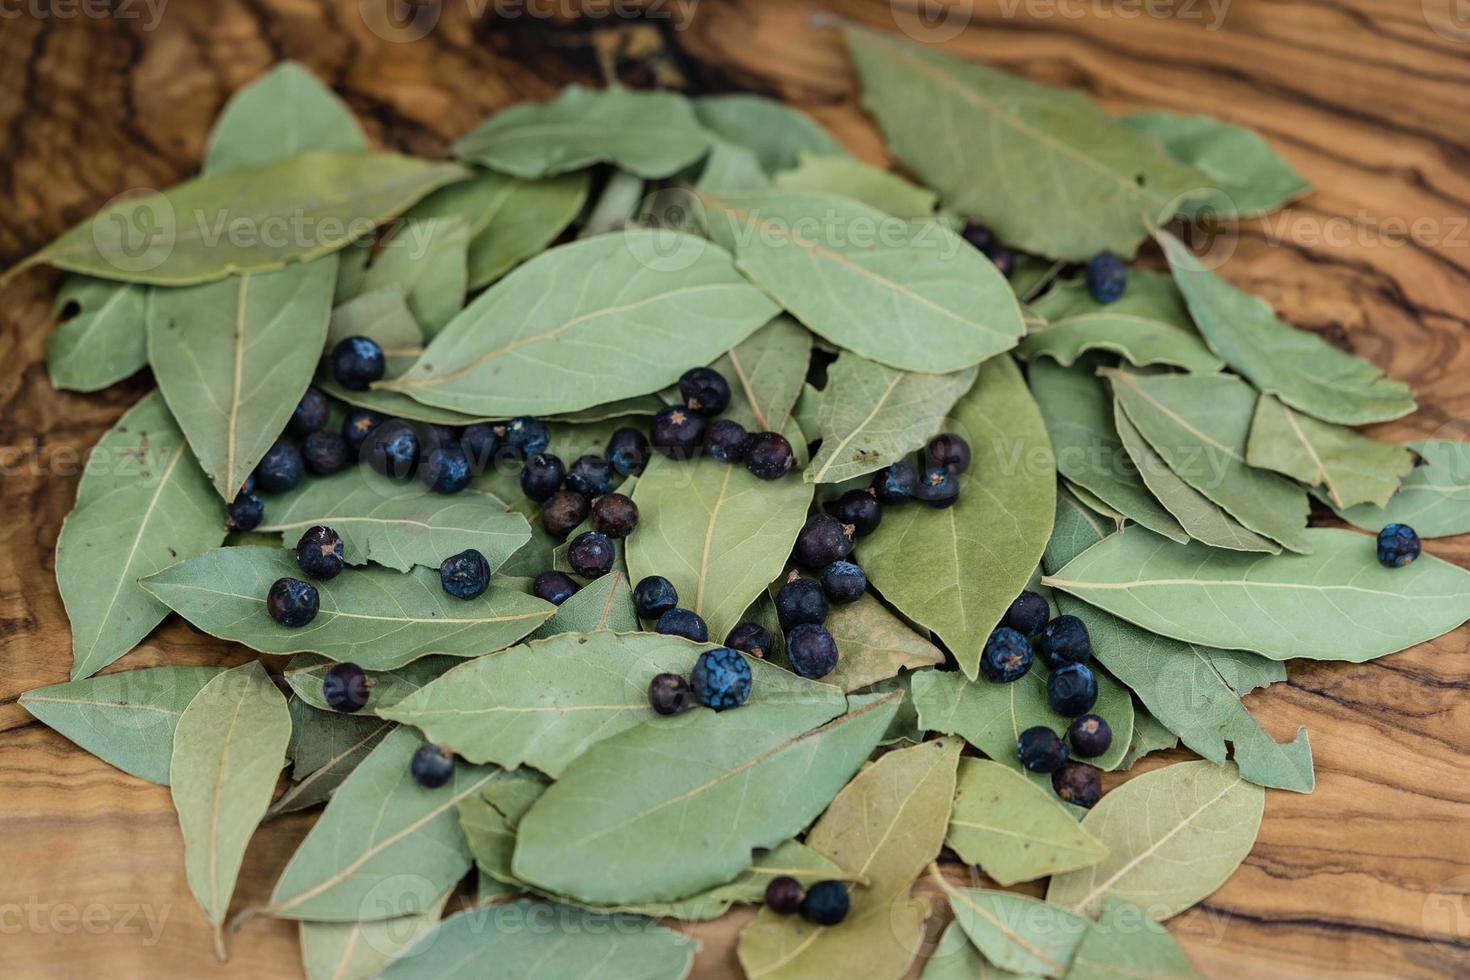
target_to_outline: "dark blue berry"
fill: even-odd
[[[750,695],[752,683],[752,672],[747,660],[737,651],[723,646],[703,653],[698,658],[690,676],[690,685],[701,704],[718,711],[736,707],[744,703]]]
[[[683,608],[674,608],[661,613],[655,624],[655,632],[660,634],[678,636],[698,642],[708,642],[708,628],[703,618],[691,611]]]
[[[800,910],[803,894],[800,883],[793,877],[783,875],[772,879],[766,888],[764,900],[767,907],[773,912],[780,915],[792,915]]]
[[[338,472],[346,467],[349,461],[349,450],[345,440],[340,434],[327,430],[318,430],[309,434],[303,443],[302,456],[307,467],[314,475],[327,476]]]
[[[914,493],[915,498],[935,508],[947,508],[957,501],[960,490],[960,480],[957,473],[946,467],[931,467],[921,475],[916,485]]]
[[[825,621],[829,608],[827,599],[820,584],[812,579],[793,578],[782,585],[776,594],[775,604],[781,628],[788,631],[801,624],[812,624],[819,625]]]
[[[1035,592],[1023,591],[1011,604],[1001,621],[1002,625],[1028,636],[1033,635],[1045,625],[1050,616],[1050,609],[1045,599]]]
[[[648,694],[650,705],[656,713],[667,716],[680,714],[695,705],[695,699],[688,683],[682,676],[672,673],[662,673],[655,676],[650,684]]]
[[[309,624],[319,612],[319,594],[312,585],[294,578],[282,578],[273,583],[267,595],[267,609],[273,619],[284,626],[296,628]]]
[[[1062,739],[1056,732],[1045,726],[1036,726],[1027,729],[1020,734],[1017,745],[1018,759],[1023,766],[1031,771],[1048,773],[1056,771],[1067,761],[1067,749]]]
[[[379,413],[359,408],[352,408],[347,411],[341,427],[341,433],[351,458],[355,459],[359,457],[363,443],[372,432],[382,424],[383,418]]]
[[[482,473],[496,457],[501,444],[501,437],[495,426],[487,423],[476,423],[466,427],[461,436],[460,444],[473,472]]]
[[[1015,266],[1015,254],[1008,248],[999,244],[993,244],[982,250],[994,265],[1004,278],[1008,279],[1012,276]]]
[[[653,575],[644,578],[638,582],[634,589],[633,598],[637,614],[644,619],[657,619],[667,612],[677,607],[679,599],[676,589],[669,580],[661,576]]]
[[[374,682],[358,664],[350,663],[336,663],[328,670],[323,679],[323,697],[329,707],[337,711],[348,713],[359,711],[367,704]]]
[[[783,435],[773,432],[754,433],[748,439],[745,448],[745,466],[750,473],[760,479],[767,480],[779,479],[789,473],[795,465],[795,455],[790,443]]]
[[[639,521],[639,510],[631,498],[619,493],[609,493],[597,498],[592,504],[591,515],[594,527],[600,532],[613,539],[624,539],[635,530]]]
[[[643,433],[631,427],[624,427],[616,430],[610,438],[606,450],[606,456],[616,471],[624,475],[637,475],[641,474],[649,458],[649,449],[648,442]]]
[[[1066,663],[1049,673],[1046,684],[1048,703],[1055,712],[1070,718],[1089,712],[1096,702],[1098,694],[1096,677],[1087,665],[1080,663]]]
[[[411,423],[402,419],[390,419],[380,425],[370,433],[363,445],[363,450],[370,467],[379,474],[394,479],[407,479],[413,472],[418,461],[420,449],[419,437]]]
[[[975,222],[968,222],[961,232],[962,237],[971,245],[978,250],[984,251],[995,243],[994,233],[986,226]]]
[[[541,573],[533,580],[532,593],[538,598],[559,606],[579,590],[578,586],[568,575],[555,570]]]
[[[567,535],[586,520],[590,512],[590,505],[585,497],[569,490],[562,490],[556,492],[541,508],[541,522],[544,529],[554,538],[559,541],[564,540]]]
[[[732,629],[725,639],[725,646],[735,649],[755,657],[764,659],[770,655],[773,647],[772,638],[768,630],[759,624],[751,622],[741,622]]]
[[[1083,663],[1089,660],[1091,655],[1090,636],[1086,626],[1078,617],[1071,615],[1061,615],[1047,623],[1036,636],[1035,643],[1037,651],[1049,668],[1055,669],[1067,663]]]
[[[1125,292],[1128,280],[1128,267],[1122,258],[1110,252],[1104,251],[1092,257],[1086,264],[1084,275],[1088,290],[1094,300],[1101,304],[1109,304],[1118,300]]]
[[[822,588],[831,602],[839,604],[855,602],[866,592],[867,580],[863,569],[855,563],[848,561],[836,561],[823,570],[821,578]]]
[[[293,489],[300,481],[304,474],[304,462],[300,452],[295,445],[278,439],[266,452],[255,469],[256,484],[260,491],[267,493],[282,493]]]
[[[329,357],[330,370],[334,379],[346,389],[356,391],[365,390],[383,377],[386,369],[386,359],[381,346],[369,338],[356,336],[346,338],[335,345]]]
[[[453,775],[454,767],[454,758],[452,753],[443,747],[432,744],[424,744],[417,749],[412,758],[410,769],[413,780],[421,787],[431,789],[445,785]]]
[[[458,493],[467,487],[473,475],[470,462],[458,442],[445,441],[438,444],[423,455],[418,468],[418,479],[431,491],[442,494]]]
[[[795,541],[794,556],[798,565],[811,570],[819,570],[834,562],[846,558],[852,549],[852,539],[847,529],[837,519],[821,513],[808,516]]]
[[[731,395],[728,383],[720,373],[710,368],[702,367],[686,371],[678,380],[678,389],[686,407],[704,416],[717,416],[728,407]]]
[[[562,485],[565,475],[565,468],[561,459],[553,454],[545,453],[536,453],[526,459],[520,477],[520,486],[525,496],[533,501],[543,502],[549,500]]]
[[[286,431],[290,434],[303,437],[321,429],[327,425],[330,410],[327,398],[320,390],[314,387],[308,387],[287,422]]]
[[[731,419],[717,419],[709,424],[704,439],[704,447],[711,457],[719,461],[732,464],[741,462],[744,458],[749,435],[743,426]]]
[[[860,537],[867,535],[876,530],[881,521],[882,509],[875,492],[871,490],[854,489],[845,492],[832,506],[832,514],[843,524],[853,527],[855,534]]]
[[[988,680],[999,683],[1014,682],[1027,673],[1033,663],[1033,652],[1027,639],[1023,634],[1007,627],[997,627],[990,635],[984,647],[980,661],[980,670]]]
[[[491,568],[482,553],[475,549],[468,549],[444,560],[440,566],[441,586],[446,593],[462,600],[473,599],[483,594],[489,587],[491,579]]]
[[[886,505],[897,505],[906,503],[913,497],[918,480],[915,470],[908,462],[898,461],[878,471],[874,476],[871,486],[879,503]]]
[[[566,472],[566,487],[591,499],[610,493],[613,489],[614,471],[610,462],[605,457],[588,454],[578,458]]]
[[[838,665],[839,653],[835,640],[827,629],[807,622],[790,629],[786,636],[786,654],[791,667],[797,674],[810,679],[817,679],[831,672]]]
[[[653,417],[650,427],[649,441],[655,450],[673,459],[686,460],[692,458],[702,442],[706,424],[705,417],[682,406],[676,406],[663,409]]]
[[[260,497],[253,493],[242,490],[226,508],[226,529],[232,531],[250,531],[257,527],[263,518],[264,504]]]
[[[1076,718],[1070,726],[1068,736],[1075,754],[1085,757],[1097,757],[1107,752],[1112,742],[1112,734],[1110,726],[1105,720],[1094,714],[1085,714]]]
[[[546,425],[538,419],[530,417],[516,417],[504,425],[503,432],[499,432],[502,447],[516,458],[523,459],[546,451],[550,445],[550,434]]]
[[[1099,801],[1102,794],[1100,771],[1095,767],[1085,763],[1068,760],[1052,773],[1052,785],[1059,798],[1076,806],[1089,809]]]
[[[941,433],[930,440],[925,449],[925,458],[928,466],[947,468],[958,474],[966,472],[971,464],[971,448],[965,439],[954,433]]]
[[[807,892],[800,906],[801,915],[807,921],[817,925],[826,926],[836,925],[844,920],[849,911],[850,901],[846,883],[839,881],[827,880],[815,883]]]
[[[1398,523],[1386,525],[1379,533],[1377,539],[1377,558],[1382,565],[1392,568],[1406,566],[1418,558],[1422,549],[1420,538],[1411,527]]]
[[[574,538],[568,547],[567,561],[574,573],[584,578],[593,579],[601,577],[611,571],[616,558],[615,548],[610,538],[604,534],[596,531],[587,531]]]
[[[296,549],[297,562],[304,573],[318,580],[330,580],[341,572],[344,566],[344,545],[336,531],[329,527],[319,525],[310,527],[299,539]]]

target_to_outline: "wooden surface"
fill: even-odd
[[[1258,128],[1317,188],[1285,214],[1247,223],[1225,274],[1268,298],[1288,319],[1374,360],[1416,387],[1423,410],[1380,431],[1386,438],[1469,437],[1470,299],[1470,30],[1452,31],[1449,0],[1234,0],[1220,22],[1204,2],[1176,0],[1174,17],[1122,17],[1112,4],[1062,0],[977,0],[971,25],[946,47],[1036,78],[1089,90],[1113,111],[1152,107],[1205,112]],[[356,0],[224,0],[168,4],[157,21],[135,0],[132,19],[20,15],[0,22],[0,266],[9,266],[129,187],[164,186],[196,173],[209,124],[230,92],[285,56],[302,60],[343,94],[379,145],[434,156],[491,110],[521,99],[547,97],[568,80],[597,81],[610,65],[630,84],[664,83],[700,92],[747,90],[782,98],[812,113],[862,156],[882,162],[881,140],[859,111],[834,16],[889,29],[918,23],[901,1],[816,4],[794,0],[662,2],[661,18],[469,16],[484,4],[446,0],[436,27],[417,41],[383,39],[365,25]],[[91,397],[51,391],[42,362],[54,273],[32,272],[0,294],[0,811],[0,976],[294,977],[302,974],[291,924],[257,919],[232,939],[233,961],[215,964],[208,927],[186,890],[180,836],[168,792],[103,765],[32,720],[14,701],[21,691],[67,678],[69,629],[53,580],[54,541],[75,493],[81,455],[150,384],[145,375]],[[1308,726],[1319,776],[1315,795],[1269,792],[1259,842],[1239,872],[1204,904],[1168,923],[1208,976],[1470,976],[1470,628],[1433,643],[1368,665],[1291,663],[1289,681],[1247,699],[1256,716],[1280,740]],[[168,663],[237,663],[246,653],[192,633],[171,619],[114,670]],[[252,843],[235,906],[260,901],[311,819],[301,815],[266,826]],[[696,976],[735,975],[733,941],[746,913],[695,929],[704,941]],[[1431,552],[1470,566],[1470,541],[1431,541]]]

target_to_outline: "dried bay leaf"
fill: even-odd
[[[53,388],[89,392],[99,390],[131,376],[147,364],[146,333],[146,291],[138,285],[117,283],[79,275],[68,276],[58,293],[54,307],[55,314],[68,316],[47,334],[46,343],[48,375]]]
[[[201,688],[220,673],[220,668],[170,666],[118,672],[34,689],[19,696],[19,703],[33,716],[86,751],[121,770],[160,785],[168,785],[175,727],[181,713]]]
[[[1153,139],[1131,132],[1103,113],[1085,95],[1041,85],[984,65],[965,61],[867,30],[849,29],[844,35],[863,89],[863,105],[876,119],[892,152],[927,185],[939,189],[945,206],[985,221],[1001,240],[1018,249],[1050,258],[1082,261],[1105,249],[1130,258],[1146,234],[1145,220],[1161,224],[1174,215],[1188,195],[1210,185],[1207,175],[1176,162]],[[975,161],[985,161],[990,179],[976,180]]]
[[[1175,748],[1180,742],[1179,737],[1151,714],[1147,709],[1136,706],[1134,731],[1128,751],[1118,769],[1122,771],[1129,770],[1140,759],[1155,752]]]
[[[932,217],[937,203],[937,194],[929,189],[917,187],[897,175],[851,158],[802,152],[797,168],[776,175],[773,185],[777,191],[792,193],[805,192],[835,194],[851,198],[894,217],[914,219]]]
[[[283,765],[292,722],[284,699],[259,663],[254,661],[211,677],[180,715],[175,732],[170,768],[171,793],[183,833],[186,871],[191,891],[214,928],[216,951],[221,960],[226,959],[222,928],[247,844],[266,810]]]
[[[984,959],[980,952],[970,941],[958,923],[952,922],[945,928],[940,940],[927,960],[920,980],[1011,980],[1021,975],[994,966]]]
[[[1002,969],[1024,974],[1055,978],[1070,976],[1069,967],[1091,924],[1086,918],[1029,896],[1000,891],[974,888],[956,888],[944,883],[956,923],[980,950],[989,962]]]
[[[876,980],[903,977],[920,949],[927,910],[924,901],[909,898],[910,888],[923,869],[938,855],[950,817],[961,743],[957,740],[938,740],[890,752],[856,776],[834,800],[807,836],[807,845],[867,881],[866,887],[852,888],[850,912],[840,924],[820,927],[795,916],[779,916],[765,908],[742,932],[738,947],[739,960],[749,978],[859,976]]]
[[[310,381],[327,334],[337,262],[333,255],[269,273],[232,277],[208,284],[150,292],[147,321],[149,357],[159,388],[189,440],[190,448],[222,497],[231,501],[261,458],[280,435]]]
[[[588,583],[579,591],[560,605],[555,614],[532,634],[533,640],[566,633],[586,633],[601,631],[623,633],[636,632],[640,627],[632,599],[632,586],[625,568],[616,568],[612,571]]]
[[[368,143],[350,108],[300,63],[288,60],[279,63],[232,95],[217,117],[206,147],[203,169],[206,173],[221,174],[260,167],[306,152],[366,153]]]
[[[1263,810],[1265,790],[1244,781],[1233,765],[1193,762],[1173,765],[1137,776],[1106,794],[1084,819],[1082,825],[1110,849],[1107,858],[1092,867],[1053,876],[1047,892],[1046,901],[1089,915],[1101,910],[1109,899],[1121,899],[1135,905],[1160,922],[1206,898],[1230,877],[1254,845]]]
[[[1395,495],[1382,507],[1364,503],[1341,511],[1339,515],[1354,526],[1376,532],[1389,523],[1404,523],[1412,526],[1422,538],[1452,536],[1470,531],[1470,443],[1432,440],[1405,444],[1424,461],[1409,473]]]
[[[1138,907],[1122,900],[1110,898],[1104,905],[1101,914],[1086,932],[1076,950],[1068,977],[1072,980],[1111,980],[1118,977],[1147,977],[1153,980],[1195,980],[1200,976],[1174,937]]]
[[[1470,618],[1470,572],[1426,554],[1405,568],[1386,569],[1375,561],[1373,539],[1348,531],[1314,527],[1306,531],[1312,554],[1251,555],[1208,548],[1199,544],[1179,545],[1137,528],[1103,540],[1042,581],[1050,587],[1060,589],[1135,625],[1189,643],[1256,652],[1279,661],[1293,657],[1361,662],[1405,649],[1448,632]]]
[[[840,654],[837,666],[822,682],[853,692],[895,676],[902,670],[911,670],[942,664],[944,660],[943,652],[922,636],[912,630],[871,594],[865,594],[855,602],[832,605],[824,625],[837,643]]]
[[[299,926],[302,960],[308,980],[368,980],[377,976],[389,962],[437,927],[444,907],[452,894],[452,888],[423,910],[388,919],[365,922],[322,922],[302,921]]]
[[[289,704],[292,720],[292,736],[288,753],[293,763],[292,778],[297,781],[273,802],[266,815],[268,819],[323,803],[394,727],[394,723],[363,713],[349,714],[333,710],[320,710],[297,696]]]
[[[495,113],[455,144],[454,153],[460,159],[523,179],[538,179],[604,162],[646,179],[668,177],[702,157],[709,145],[688,101],[676,93],[663,91],[635,91],[615,85],[603,90],[591,90],[570,84],[550,103],[517,105]]]
[[[907,618],[940,636],[968,676],[977,676],[980,651],[989,633],[1032,575],[1051,532],[1055,507],[1055,467],[1043,421],[1013,360],[999,356],[982,364],[975,387],[953,407],[951,426],[971,444],[974,462],[963,478],[959,500],[951,507],[939,510],[914,505],[887,509],[880,527],[862,543],[862,565],[875,588]]]
[[[694,186],[697,190],[718,193],[767,189],[771,182],[755,152],[710,132],[710,149]],[[698,229],[684,219],[688,216],[677,208],[685,196],[682,189],[671,188],[661,192],[657,191],[645,202],[650,213],[659,217],[660,226],[674,226],[692,232]]]
[[[770,300],[738,275],[727,253],[695,237],[648,230],[635,230],[577,241],[542,253],[481,294],[436,337],[409,372],[379,387],[408,394],[424,404],[493,417],[573,411],[655,391],[672,383],[692,364],[708,363],[768,322],[777,310]],[[639,358],[621,360],[617,371],[607,370],[609,350],[638,350]]]
[[[138,585],[138,580],[176,561],[197,556],[225,539],[222,510],[217,496],[195,460],[162,397],[156,391],[144,397],[103,436],[91,454],[78,487],[77,503],[63,524],[57,544],[56,576],[72,629],[73,680],[89,676],[126,654],[163,619],[169,608]]]
[[[828,369],[828,382],[816,412],[822,446],[803,476],[810,483],[834,484],[878,470],[919,448],[941,430],[955,402],[973,387],[977,371],[974,367],[946,374],[926,374],[897,370],[848,352],[840,356]]]
[[[823,809],[872,751],[898,706],[895,694],[865,703],[831,721],[843,708],[831,698],[810,697],[760,701],[765,676],[756,682],[752,703],[725,713],[697,710],[627,730],[588,748],[532,806],[520,823],[513,865],[516,878],[587,903],[615,904],[678,900],[728,880],[749,865],[752,849],[774,846],[802,829]],[[681,856],[679,861],[649,864],[645,857],[650,847]],[[706,830],[709,826],[729,828],[713,839]]]
[[[945,844],[969,864],[978,865],[1003,887],[1094,864],[1108,854],[1106,848],[1082,827],[1049,791],[1038,787],[1014,769],[993,761],[969,758],[960,761],[957,791]]]
[[[738,622],[743,611],[781,572],[806,516],[814,488],[798,479],[761,481],[744,469],[702,455],[689,463],[655,455],[639,479],[632,496],[640,511],[640,530],[625,541],[629,578],[635,583],[650,575],[661,575],[674,584],[683,606],[705,618],[711,636],[721,640]]]
[[[1247,448],[1247,461],[1251,466],[1272,470],[1312,486],[1320,487],[1333,508],[1339,510],[1365,503],[1383,506],[1398,488],[1403,478],[1414,468],[1413,455],[1404,447],[1371,439],[1345,427],[1323,422],[1296,412],[1269,395],[1262,395],[1258,401]]]
[[[750,431],[784,431],[803,388],[812,347],[811,334],[795,320],[783,314],[776,317],[728,352],[711,366],[730,381],[731,403],[721,417],[733,419]]]
[[[393,705],[462,662],[458,656],[428,655],[396,669],[366,671],[373,683],[368,700],[361,711],[370,712]],[[323,697],[323,680],[335,661],[315,654],[305,653],[293,657],[282,674],[299,699],[322,711],[332,710]]]
[[[467,288],[467,255],[470,238],[469,225],[462,216],[400,221],[382,246],[372,251],[350,250],[344,254],[334,302],[340,304],[359,295],[393,286],[399,287],[414,318],[430,338],[435,335],[464,307]]]
[[[1326,422],[1355,425],[1398,418],[1415,410],[1415,402],[1407,384],[1389,379],[1374,364],[1338,349],[1311,332],[1294,328],[1280,320],[1264,300],[1237,288],[1208,268],[1178,239],[1161,230],[1156,236],[1198,329],[1212,349],[1263,393],[1273,395],[1289,405]]]
[[[458,600],[443,591],[437,570],[416,567],[406,574],[369,566],[329,581],[314,582],[320,596],[321,611],[308,626],[292,629],[275,622],[265,610],[266,595],[275,579],[300,575],[294,556],[283,549],[241,547],[218,549],[150,576],[144,583],[146,590],[204,631],[267,653],[319,652],[335,660],[355,662],[366,669],[383,670],[399,667],[434,652],[469,658],[505,648],[531,632],[554,613],[554,606],[521,592],[496,585],[473,601]]]
[[[764,170],[771,174],[797,167],[804,154],[827,157],[847,157],[849,152],[823,128],[806,114],[773,99],[747,94],[704,96],[692,101],[699,123],[723,139],[753,152]]]

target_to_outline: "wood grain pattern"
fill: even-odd
[[[1463,114],[1470,96],[1470,31],[1454,36],[1447,0],[1233,1],[1217,26],[1207,3],[1174,0],[1170,17],[1124,16],[1111,4],[1040,0],[979,0],[967,29],[945,47],[1037,79],[1088,90],[1115,112],[1152,107],[1209,113],[1257,128],[1317,189],[1285,213],[1245,223],[1226,275],[1269,299],[1286,318],[1378,363],[1416,387],[1423,410],[1377,430],[1383,438],[1470,438],[1470,312],[1470,141]],[[137,17],[8,17],[0,34],[0,266],[9,266],[128,188],[165,186],[197,171],[208,127],[228,94],[282,57],[299,58],[345,96],[379,146],[436,156],[490,110],[614,71],[630,84],[668,84],[699,92],[749,90],[782,98],[812,113],[866,160],[886,162],[879,135],[861,114],[834,22],[842,17],[891,31],[924,1],[665,0],[641,18],[516,16],[484,4],[445,0],[436,27],[419,40],[395,43],[367,29],[355,0],[220,0],[206,4],[167,4],[154,26],[145,3],[121,5]],[[0,973],[10,976],[300,977],[293,925],[257,919],[232,938],[233,961],[214,963],[208,926],[188,896],[179,831],[167,791],[104,766],[33,720],[14,702],[21,691],[66,679],[68,630],[53,578],[54,546],[88,447],[150,384],[141,376],[92,397],[52,392],[42,363],[57,275],[35,271],[0,294],[0,640],[0,791],[7,827],[0,839]],[[1260,841],[1242,869],[1202,905],[1168,923],[1208,976],[1470,976],[1470,655],[1470,628],[1368,665],[1291,663],[1289,681],[1248,699],[1258,718],[1278,739],[1309,726],[1319,774],[1316,794],[1269,793]],[[115,670],[171,663],[238,663],[247,655],[168,620]],[[313,817],[296,814],[266,826],[249,852],[235,907],[260,901]],[[732,944],[749,911],[693,929],[704,941],[695,976],[737,976]],[[1433,553],[1470,566],[1470,537],[1429,543]]]

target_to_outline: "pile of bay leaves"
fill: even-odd
[[[224,952],[228,926],[262,915],[298,920],[308,976],[682,978],[698,945],[676,928],[759,901],[773,876],[850,882],[852,913],[831,928],[761,910],[740,933],[738,959],[750,977],[899,977],[931,951],[923,976],[1191,977],[1190,961],[1160,924],[1221,886],[1253,847],[1267,788],[1309,793],[1315,780],[1306,730],[1280,745],[1250,717],[1242,695],[1285,678],[1287,658],[1367,661],[1445,633],[1470,617],[1470,573],[1426,555],[1404,569],[1380,567],[1370,535],[1307,525],[1310,494],[1358,529],[1407,520],[1425,537],[1470,532],[1469,452],[1459,443],[1380,444],[1351,429],[1413,411],[1411,393],[1370,365],[1278,320],[1266,303],[1232,286],[1166,229],[1263,213],[1307,189],[1256,135],[1201,116],[1106,116],[1085,98],[863,31],[846,36],[870,113],[911,180],[857,161],[812,121],[767,99],[570,88],[551,102],[502,110],[455,145],[455,163],[371,151],[348,109],[297,65],[283,64],[232,98],[217,122],[198,179],[116,203],[28,260],[66,269],[48,361],[57,388],[94,391],[149,367],[156,385],[96,446],[58,545],[56,572],[73,631],[73,680],[23,697],[33,715],[130,774],[172,787],[189,883]],[[600,452],[617,426],[645,426],[683,370],[707,363],[733,381],[732,419],[791,438],[803,471],[771,483],[712,459],[654,459],[625,485],[643,515],[612,571],[557,608],[529,595],[529,578],[566,560],[509,473],[492,466],[463,493],[447,497],[355,467],[270,498],[259,530],[227,539],[222,515],[311,383],[348,405],[446,427],[532,414],[548,419],[561,458]],[[780,653],[753,662],[754,696],[741,709],[656,718],[645,697],[654,673],[687,673],[702,646],[640,627],[628,582],[663,574],[719,638],[742,619],[776,625],[770,596],[807,514],[943,431],[968,438],[975,458],[954,508],[891,507],[855,551],[872,589],[830,616],[842,662],[819,683],[789,672]],[[1112,747],[1093,763],[1115,772],[1180,741],[1201,757],[1123,780],[1090,812],[1069,807],[1016,760],[1019,731],[1068,723],[1048,708],[1042,664],[1011,685],[978,678],[979,651],[1011,601],[1028,586],[1089,626]],[[282,628],[262,608],[304,528],[336,527],[352,568],[320,586],[323,612],[309,630]],[[200,629],[277,658],[230,670],[172,666],[104,673],[174,610]],[[264,905],[226,916],[247,843],[264,819],[326,804]],[[319,369],[324,349],[359,334],[388,351],[389,378],[368,391],[345,390]],[[1123,299],[1099,306],[1073,265],[1105,249],[1131,259],[1147,244]],[[468,604],[443,595],[434,568],[468,546],[496,567],[492,590]],[[352,660],[377,678],[360,714],[328,711],[321,678],[333,662]],[[459,756],[449,784],[426,790],[409,779],[409,759],[426,737]],[[954,916],[934,950],[923,949],[929,904],[910,895],[930,875]],[[958,232],[978,221],[1019,254],[1010,279]],[[974,871],[966,888],[936,874],[944,850]],[[981,883],[1003,886],[1049,878],[1044,901]]]

